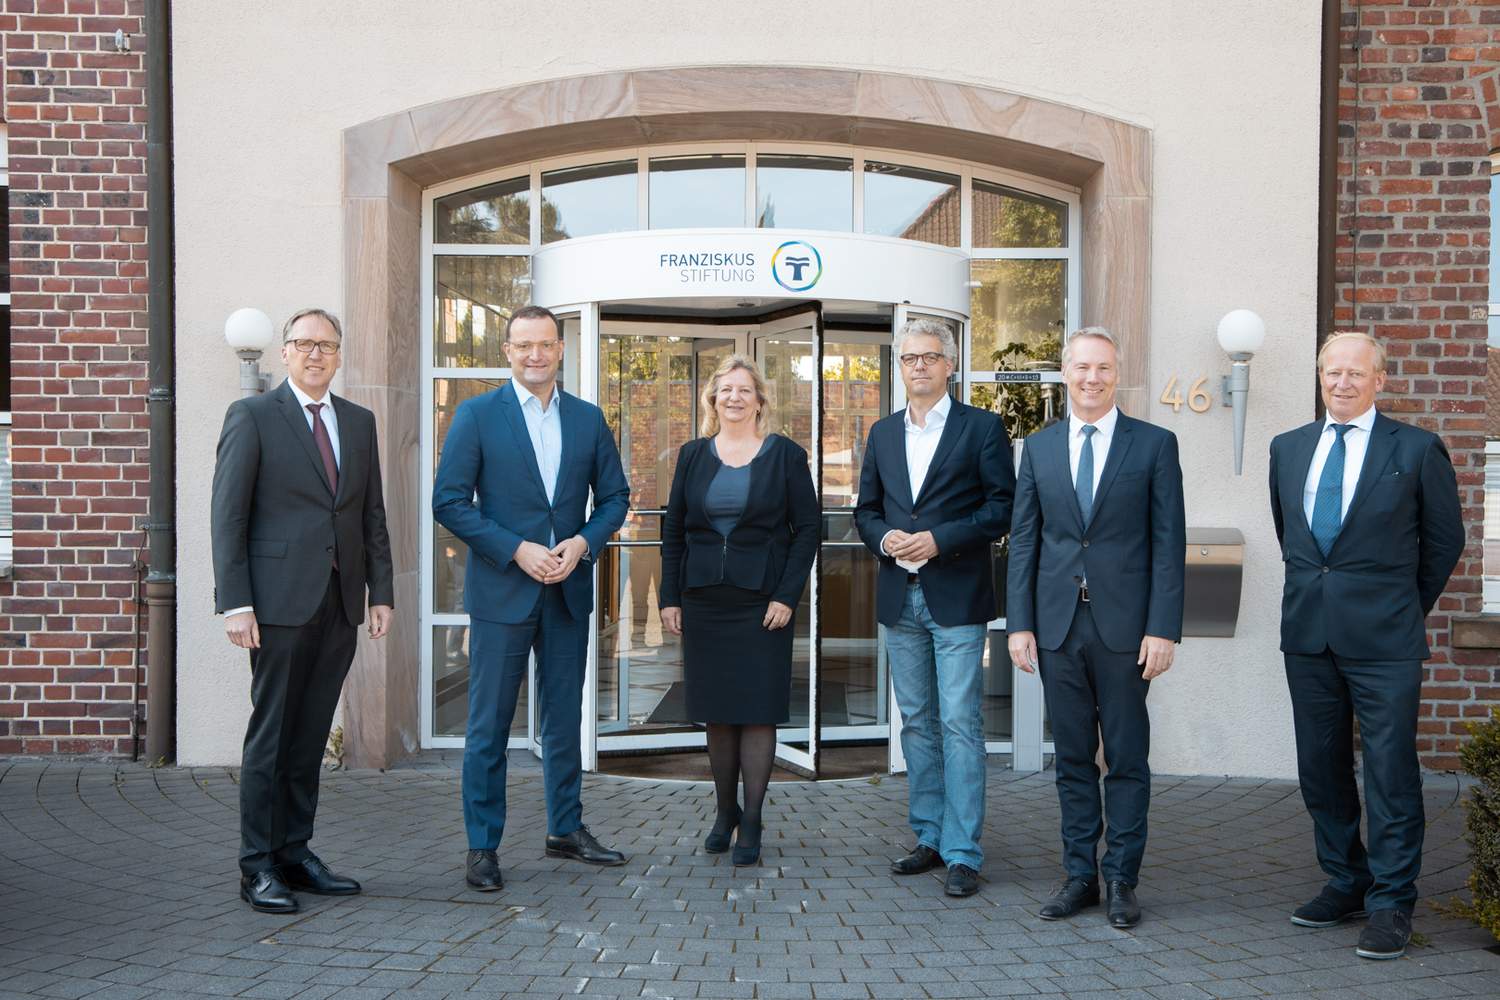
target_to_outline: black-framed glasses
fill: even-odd
[[[315,348],[323,355],[333,355],[338,353],[341,345],[336,341],[320,341],[309,339],[295,339],[284,342],[293,347],[298,353],[311,354]]]
[[[940,361],[946,360],[946,355],[940,352],[926,352],[922,353],[908,353],[899,355],[899,359],[902,365],[908,368],[915,367],[919,360],[929,367],[935,365]]]

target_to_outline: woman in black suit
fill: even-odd
[[[762,807],[773,764],[776,725],[788,721],[794,613],[812,567],[819,543],[819,507],[805,450],[786,437],[768,433],[769,409],[765,381],[753,360],[737,354],[721,363],[702,393],[702,436],[681,447],[663,526],[661,618],[668,631],[682,636],[687,709],[690,719],[704,722],[717,799],[717,817],[704,848],[714,854],[728,849],[730,833],[739,827],[732,861],[737,865],[756,865],[760,856]],[[741,777],[744,785],[743,809],[736,801]]]

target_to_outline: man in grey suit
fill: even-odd
[[[295,313],[284,326],[282,354],[289,378],[268,394],[237,400],[226,411],[214,474],[211,513],[216,612],[224,614],[226,634],[233,644],[250,652],[252,711],[245,739],[240,784],[242,897],[256,910],[293,913],[299,907],[293,889],[331,895],[358,894],[360,883],[332,873],[308,847],[312,835],[322,757],[342,685],[353,658],[368,592],[370,637],[379,639],[389,630],[393,601],[392,559],[386,525],[374,416],[369,410],[332,395],[328,389],[341,359],[342,333],[336,317],[318,308]]]
[[[1119,928],[1134,926],[1142,916],[1134,893],[1146,843],[1150,793],[1148,688],[1151,680],[1171,667],[1182,624],[1186,549],[1183,487],[1175,435],[1120,413],[1115,404],[1119,360],[1113,335],[1101,327],[1086,327],[1068,335],[1061,360],[1070,401],[1070,417],[1025,439],[1010,535],[1007,617],[1010,659],[1023,671],[1040,670],[1053,731],[1066,877],[1038,916],[1060,920],[1098,902],[1100,874],[1107,886],[1109,923]],[[1101,734],[1108,767],[1101,810],[1097,756]],[[1107,849],[1101,862],[1095,852],[1107,818]]]

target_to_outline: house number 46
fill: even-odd
[[[1203,388],[1209,376],[1199,376],[1190,386],[1185,400],[1178,385],[1178,378],[1174,374],[1168,382],[1159,399],[1162,404],[1171,406],[1175,413],[1180,411],[1185,402],[1190,411],[1197,413],[1206,413],[1212,407],[1212,396]]]

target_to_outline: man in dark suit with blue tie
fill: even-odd
[[[1055,745],[1056,782],[1061,810],[1065,878],[1038,914],[1045,919],[1062,919],[1099,902],[1100,874],[1107,885],[1109,923],[1120,928],[1134,926],[1142,916],[1135,893],[1146,842],[1150,793],[1148,688],[1151,680],[1170,668],[1181,633],[1186,542],[1183,489],[1175,435],[1120,413],[1115,404],[1119,358],[1113,336],[1102,327],[1086,327],[1068,335],[1061,359],[1070,402],[1070,418],[1030,435],[1023,446],[1009,546],[1007,620],[1011,661],[1027,672],[1040,669]],[[1101,733],[1107,767],[1102,810],[1096,757]],[[1095,859],[1101,832],[1108,843],[1102,862]]]
[[[1281,641],[1292,704],[1301,791],[1314,824],[1317,859],[1330,880],[1318,896],[1292,913],[1293,924],[1320,929],[1369,914],[1355,952],[1367,959],[1398,959],[1409,942],[1425,825],[1420,768],[1415,743],[1424,661],[1430,654],[1425,624],[1465,546],[1454,468],[1439,437],[1377,413],[1374,399],[1385,383],[1385,350],[1362,332],[1330,336],[1319,353],[1319,381],[1327,418],[1275,437],[1270,448],[1270,493],[1273,517],[1285,564]],[[1353,719],[1359,719],[1369,831],[1368,850],[1360,838],[1360,804],[1354,774]]]
[[[998,615],[991,546],[1008,528],[1015,479],[1009,439],[999,415],[954,401],[947,392],[957,365],[957,346],[951,331],[939,321],[915,318],[900,330],[895,346],[908,399],[906,409],[877,421],[868,433],[855,518],[862,540],[878,556],[877,619],[884,626],[892,683],[902,718],[901,742],[908,769],[910,824],[918,842],[912,852],[891,864],[894,874],[913,875],[947,864],[946,893],[960,898],[978,892],[985,793],[985,751],[980,701],[987,623]]]
[[[531,305],[516,311],[507,324],[505,348],[514,373],[512,383],[460,404],[443,447],[432,499],[434,518],[469,546],[464,595],[465,608],[471,617],[469,703],[462,784],[467,837],[466,882],[480,891],[500,890],[503,883],[496,853],[506,821],[506,751],[510,727],[530,655],[534,650],[548,825],[545,854],[603,865],[624,864],[624,855],[601,844],[582,823],[580,728],[589,618],[593,604],[592,564],[627,515],[629,492],[614,438],[599,408],[565,392],[556,384],[563,353],[560,324],[550,310]],[[591,491],[594,511],[586,517]]]

